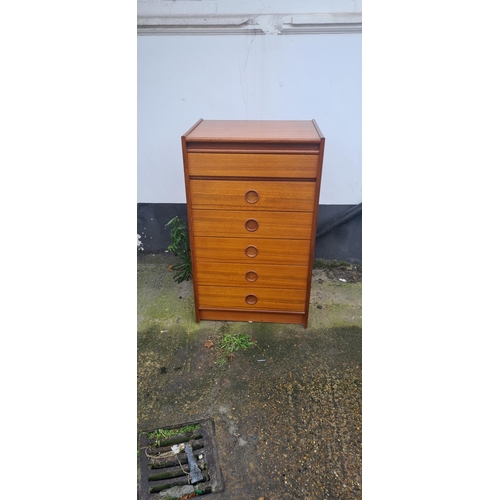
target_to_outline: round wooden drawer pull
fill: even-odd
[[[245,301],[250,305],[256,304],[258,300],[257,296],[253,295],[254,294],[250,294],[245,297]]]
[[[250,190],[245,193],[245,199],[248,203],[252,204],[256,203],[259,199],[259,195],[257,191],[253,190]]]
[[[258,254],[258,249],[254,246],[249,246],[245,249],[245,253],[248,257],[252,258],[257,256]]]
[[[250,282],[255,282],[258,278],[258,274],[254,271],[248,271],[245,275],[246,280]]]
[[[258,222],[254,219],[248,219],[245,223],[245,227],[248,231],[253,232],[257,230],[259,226]]]

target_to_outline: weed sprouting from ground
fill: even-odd
[[[252,340],[249,335],[245,334],[233,334],[225,333],[222,340],[218,347],[221,352],[222,357],[214,363],[221,366],[234,357],[234,353],[240,350],[244,350],[250,347],[254,346],[260,349],[256,341]]]
[[[224,337],[220,347],[227,353],[229,354],[240,349],[245,349],[256,344],[247,334],[236,334],[238,335],[230,334],[226,334]]]
[[[195,424],[173,429],[158,429],[148,434],[148,438],[154,441],[154,446],[159,447],[162,441],[179,434],[184,434],[192,432],[201,428],[201,424]]]
[[[171,226],[171,235],[172,243],[168,247],[168,251],[172,252],[177,257],[183,262],[172,266],[172,270],[177,271],[173,278],[178,284],[185,280],[189,280],[192,275],[192,268],[189,244],[188,230],[186,224],[176,216],[165,225],[165,227]]]

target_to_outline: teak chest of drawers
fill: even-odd
[[[229,121],[200,119],[182,138],[182,143],[193,276],[196,320],[217,320],[292,323],[307,325],[318,206],[325,139],[314,121]]]

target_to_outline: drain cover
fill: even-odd
[[[193,490],[189,487],[182,489],[181,487],[190,485],[190,467],[185,445],[190,444],[197,467],[192,463],[193,469],[200,470],[203,478],[193,486],[196,496],[223,491],[223,483],[214,442],[215,433],[213,421],[208,419],[195,422],[190,422],[171,427],[167,427],[139,433],[140,461],[140,500],[158,500],[169,497],[169,491],[174,492]]]

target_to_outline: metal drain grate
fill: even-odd
[[[211,419],[201,421],[190,422],[175,426],[141,432],[139,436],[140,458],[140,500],[155,500],[169,497],[168,490],[174,487],[179,487],[190,485],[189,478],[186,473],[190,469],[187,455],[185,449],[176,454],[172,452],[173,446],[190,444],[196,462],[203,476],[203,480],[193,485],[197,496],[222,491],[224,487],[216,450],[214,446],[215,436],[214,424]]]

